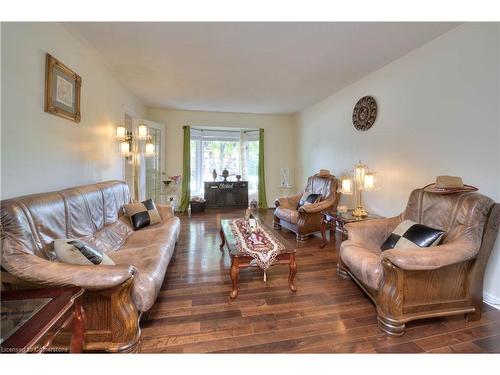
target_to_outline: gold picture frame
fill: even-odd
[[[81,118],[80,108],[81,88],[81,77],[54,57],[47,53],[46,56],[45,95],[45,112],[53,114],[70,120],[79,123]]]

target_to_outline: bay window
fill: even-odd
[[[259,143],[258,130],[241,129],[221,130],[192,128],[190,141],[191,151],[191,176],[190,193],[191,197],[197,196],[204,197],[204,181],[213,181],[213,169],[217,174],[217,180],[222,180],[222,171],[226,168],[229,172],[228,181],[237,181],[236,176],[241,175],[241,181],[248,181],[249,189],[249,201],[257,198],[258,176]]]

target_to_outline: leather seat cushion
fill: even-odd
[[[297,224],[298,222],[299,212],[296,210],[289,209],[282,207],[277,207],[275,211],[274,215],[280,219],[293,224]]]
[[[180,229],[180,220],[176,216],[158,224],[136,231],[129,236],[123,247],[110,255],[111,259],[118,265],[133,265],[138,271],[134,278],[134,284],[132,290],[132,298],[135,304],[140,311],[146,311],[150,309],[154,303],[163,283],[165,273],[173,253]]]
[[[380,255],[381,251],[378,249],[369,249],[361,246],[349,240],[342,242],[340,250],[340,256],[343,262],[356,277],[366,285],[374,290],[378,290],[379,284],[383,271]]]

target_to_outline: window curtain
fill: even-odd
[[[185,125],[183,128],[184,135],[183,144],[183,164],[182,181],[182,185],[181,198],[179,208],[179,212],[186,212],[189,206],[190,194],[190,190],[191,168],[190,164],[191,158],[190,143],[191,142],[190,127]]]
[[[264,154],[264,129],[260,128],[259,131],[259,145],[258,168],[258,202],[259,208],[268,208],[267,205],[266,191],[265,182],[265,177]]]

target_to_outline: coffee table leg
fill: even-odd
[[[220,249],[222,251],[224,251],[224,247],[226,242],[225,236],[223,231],[221,228],[220,233],[221,240]]]
[[[237,257],[232,257],[231,260],[231,266],[230,275],[232,283],[232,290],[230,293],[230,297],[231,299],[235,299],[237,297],[238,293],[238,287],[239,267],[239,261]]]
[[[70,353],[81,353],[83,349],[84,339],[85,326],[84,317],[84,313],[81,301],[81,296],[76,299],[74,306],[74,315],[72,325],[73,325],[73,329],[70,346]]]
[[[297,266],[294,253],[290,253],[290,260],[289,267],[290,271],[289,272],[289,276],[288,280],[290,289],[292,292],[296,292],[297,289],[294,284],[294,278],[296,274],[297,270]]]
[[[320,248],[324,248],[326,245],[326,224],[324,220],[322,218],[321,225],[321,229],[322,245],[321,243]]]

